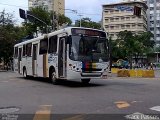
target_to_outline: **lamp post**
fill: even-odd
[[[102,10],[102,27],[103,29],[107,34],[106,34],[108,39],[108,57],[109,57],[109,73],[111,73],[111,67],[112,67],[112,57],[111,57],[111,36],[109,35],[109,33],[110,32],[109,29],[111,29],[108,27],[108,31],[107,32],[104,25],[104,12],[105,12],[105,9]],[[109,26],[109,25],[108,26]]]
[[[80,23],[80,27],[82,27],[82,21],[81,17],[84,16],[80,14],[77,16],[80,16]]]

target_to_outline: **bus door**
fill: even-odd
[[[32,58],[32,73],[33,75],[37,75],[37,60],[38,48],[38,44],[33,44]]]
[[[59,43],[58,58],[58,71],[59,77],[64,78],[66,77],[66,65],[67,57],[66,52],[67,54],[66,49],[66,40],[64,35],[59,38]]]
[[[22,73],[22,69],[21,71],[22,65],[22,48],[19,48],[18,57],[18,72],[21,73]]]

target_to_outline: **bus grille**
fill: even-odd
[[[81,73],[81,76],[84,77],[99,77],[103,74],[101,73]]]
[[[102,71],[102,69],[94,68],[82,68],[82,71],[88,73],[96,72],[101,71]]]

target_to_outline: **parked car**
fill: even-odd
[[[121,68],[127,68],[125,69],[129,68],[129,62],[125,60],[121,59],[118,59],[120,60],[116,60],[118,61],[114,63],[113,62],[112,67]]]

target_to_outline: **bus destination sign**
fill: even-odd
[[[72,34],[75,35],[80,35],[78,34],[84,35],[93,36],[106,37],[106,36],[105,32],[97,31],[96,30],[84,29],[73,28],[72,30]]]

